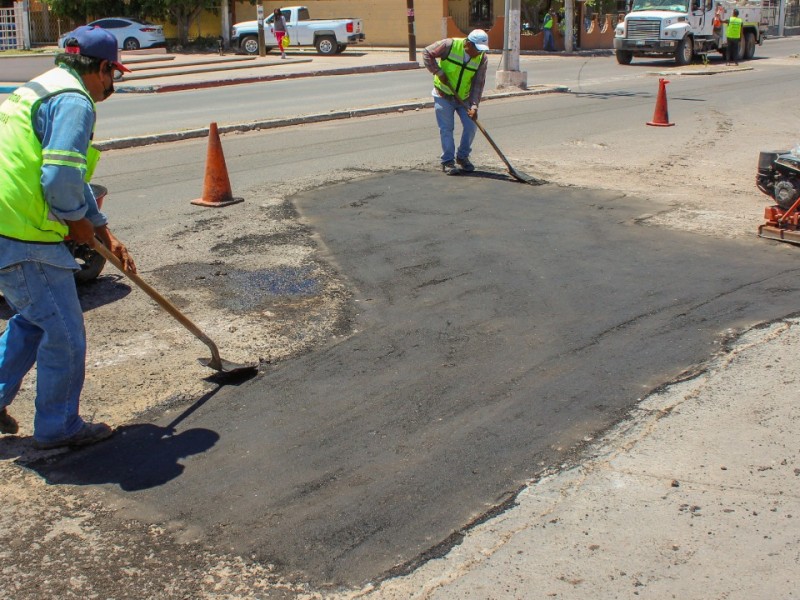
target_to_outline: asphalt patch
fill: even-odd
[[[104,486],[115,494],[126,495],[161,518],[177,519],[203,529],[207,545],[274,564],[281,573],[321,588],[359,585],[408,570],[457,543],[464,528],[509,505],[525,483],[574,459],[587,441],[619,421],[652,389],[696,371],[721,348],[731,331],[792,314],[800,303],[800,268],[791,254],[760,240],[733,241],[647,226],[647,216],[663,208],[643,200],[590,189],[530,186],[494,178],[447,177],[427,171],[382,175],[303,193],[293,198],[305,223],[317,232],[332,263],[351,282],[356,315],[351,334],[276,367],[234,389],[224,389],[175,427],[166,416],[156,425],[177,437],[184,431],[200,431],[208,447],[152,485]],[[82,451],[39,468],[49,481],[58,482],[77,472],[88,482],[118,481],[103,469],[131,469],[123,455],[115,465],[96,458],[101,448]]]

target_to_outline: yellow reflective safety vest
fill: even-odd
[[[34,118],[39,106],[44,100],[64,92],[80,93],[88,98],[94,108],[95,104],[79,76],[68,68],[56,67],[16,89],[0,106],[0,236],[28,242],[54,243],[61,242],[68,233],[68,226],[52,214],[44,196],[41,184],[42,166],[46,164],[66,166],[80,169],[85,181],[89,180],[99,158],[99,151],[90,146],[85,156],[77,152],[44,150],[34,128]]]
[[[728,26],[726,30],[726,39],[740,39],[741,37],[743,21],[741,18],[732,16],[729,20]]]
[[[549,13],[545,15],[544,19],[543,28],[546,29],[552,29],[553,27],[553,17]]]
[[[462,100],[466,100],[470,92],[472,81],[483,59],[484,53],[480,53],[471,60],[464,47],[465,38],[454,38],[450,51],[446,57],[440,59],[439,65],[450,83],[455,85],[457,94],[440,80],[437,74],[434,78],[434,85],[438,90],[447,95],[456,95]]]

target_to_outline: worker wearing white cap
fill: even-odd
[[[448,38],[430,45],[423,50],[423,59],[425,66],[434,76],[433,94],[437,122],[440,132],[442,150],[441,161],[442,170],[449,175],[475,171],[469,157],[477,128],[474,121],[477,117],[478,106],[484,89],[487,66],[488,36],[485,31],[476,28],[465,38]],[[455,114],[459,116],[463,131],[457,149],[454,142]]]

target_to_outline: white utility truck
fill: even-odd
[[[732,16],[734,8],[739,10],[739,16],[743,21],[742,35],[737,60],[751,59],[754,55],[756,44],[762,44],[767,30],[767,21],[760,0],[736,2],[729,0],[633,0],[631,10],[616,27],[614,41],[617,61],[624,65],[629,65],[634,57],[651,56],[671,56],[679,66],[689,64],[695,56],[717,51],[723,54],[727,51],[726,36],[727,20]]]
[[[348,45],[363,42],[365,38],[362,21],[356,18],[326,19],[311,19],[308,10],[304,5],[280,8],[286,22],[290,47],[305,46],[315,46],[320,54],[329,55],[343,52]],[[231,45],[247,54],[258,54],[258,21],[237,22],[232,28]],[[264,35],[266,52],[278,46],[272,27],[274,13],[264,19]]]

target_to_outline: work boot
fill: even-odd
[[[459,174],[460,170],[454,161],[451,160],[446,162],[442,163],[442,169],[445,174],[450,175],[455,175]]]
[[[8,414],[7,409],[4,407],[0,412],[0,433],[5,434],[16,434],[18,431],[18,424],[16,420]]]
[[[458,158],[456,161],[461,170],[468,173],[475,171],[475,167],[468,158]]]
[[[68,447],[75,448],[90,445],[108,438],[115,432],[111,427],[104,423],[84,423],[83,427],[75,434],[67,438],[49,442],[45,442],[34,440],[33,444],[34,448],[41,450],[47,450],[62,447]]]

